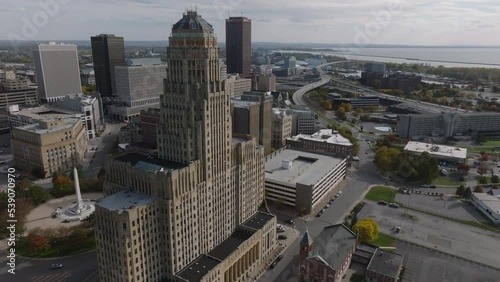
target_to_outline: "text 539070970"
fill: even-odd
[[[15,170],[14,168],[8,168],[8,186],[7,193],[8,197],[7,210],[7,219],[8,227],[7,225],[8,232],[7,243],[9,247],[7,251],[8,255],[7,256],[8,261],[7,265],[9,266],[8,272],[15,275],[16,259],[15,251],[16,239],[16,226],[17,222],[16,215],[16,208],[15,197],[16,193],[15,189],[16,185]]]

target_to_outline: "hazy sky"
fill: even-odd
[[[219,41],[225,41],[224,19],[229,15],[238,17],[241,12],[252,20],[252,41],[281,42],[406,44],[433,45],[465,44],[472,45],[500,45],[500,0],[450,0],[446,1],[432,0],[248,0],[209,0],[203,1],[141,0],[0,0],[0,39],[69,40],[88,39],[92,35],[100,33],[112,33],[122,36],[127,40],[167,40],[172,24],[179,20],[186,9],[197,7],[198,12],[210,23],[214,26]],[[41,3],[60,3],[48,13],[42,8]]]

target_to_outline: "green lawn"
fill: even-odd
[[[489,141],[488,141],[481,143],[481,145],[486,146],[500,146],[500,140],[491,140]]]
[[[371,243],[374,245],[381,247],[395,247],[397,239],[396,238],[389,235],[383,233],[379,233],[379,236],[377,240]]]
[[[436,185],[449,186],[458,186],[463,184],[463,183],[453,179],[448,176],[440,176],[436,178],[432,183]]]
[[[375,186],[370,189],[370,191],[366,194],[365,198],[372,201],[380,201],[393,202],[398,190],[394,188],[383,186]]]

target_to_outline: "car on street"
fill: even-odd
[[[438,187],[435,185],[430,185],[429,188],[433,188],[434,189]]]
[[[399,208],[399,205],[395,203],[391,203],[390,202],[389,207],[395,208]]]
[[[424,188],[429,188],[429,185],[427,184],[422,184],[421,187]]]
[[[331,207],[330,206],[330,204],[328,204],[324,207],[327,208]]]
[[[274,269],[277,264],[277,263],[275,260],[269,267],[269,269]]]
[[[59,263],[55,263],[57,264],[52,264],[51,267],[51,269],[57,269],[62,268],[63,265]]]
[[[287,238],[287,236],[285,235],[278,235],[278,240],[286,240]]]
[[[379,201],[378,204],[380,205],[384,205],[384,206],[388,205],[388,203],[384,201]]]
[[[277,261],[281,261],[283,257],[283,255],[279,255],[276,260]]]
[[[334,203],[334,199],[331,199],[329,202],[330,206],[331,205]]]
[[[291,220],[286,221],[287,224],[291,225],[295,224],[295,221],[290,219]]]

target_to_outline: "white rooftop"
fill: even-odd
[[[34,120],[41,120],[61,118],[74,117],[81,117],[81,112],[75,110],[65,109],[58,107],[45,105],[37,107],[20,109],[19,111],[16,111],[9,113],[13,116],[22,116],[31,118]]]
[[[349,140],[338,133],[338,132],[331,129],[323,129],[311,135],[304,134],[300,134],[289,138],[287,139],[296,141],[302,139],[320,142],[326,142],[328,143],[341,145],[348,146],[352,146],[352,144]]]
[[[489,193],[474,193],[474,197],[478,199],[480,201],[486,206],[494,213],[498,215],[497,218],[500,216],[500,200],[499,196],[490,195]]]
[[[408,151],[419,153],[424,152],[428,152],[430,155],[446,157],[452,157],[461,159],[465,159],[467,156],[467,149],[463,148],[448,146],[433,144],[418,142],[411,141],[403,148]]]
[[[133,209],[142,206],[146,205],[152,202],[156,199],[156,197],[130,191],[123,191],[116,193],[107,197],[99,199],[96,203],[96,205],[111,211],[122,212],[126,210]]]
[[[64,123],[58,126],[56,126],[49,128],[45,128],[43,127],[38,123],[31,124],[14,127],[17,129],[26,131],[31,132],[37,134],[43,134],[52,132],[56,132],[73,128],[77,123],[81,123],[81,118],[79,117],[67,117],[63,118],[49,118],[39,119],[40,121],[51,122],[49,121],[54,121],[59,119],[63,119]]]
[[[314,185],[339,164],[344,160],[338,158],[290,149],[283,149],[266,156],[265,167],[265,175],[266,181],[269,180],[290,184],[300,183],[306,185]],[[292,161],[291,169],[287,169],[283,168],[283,161]]]

